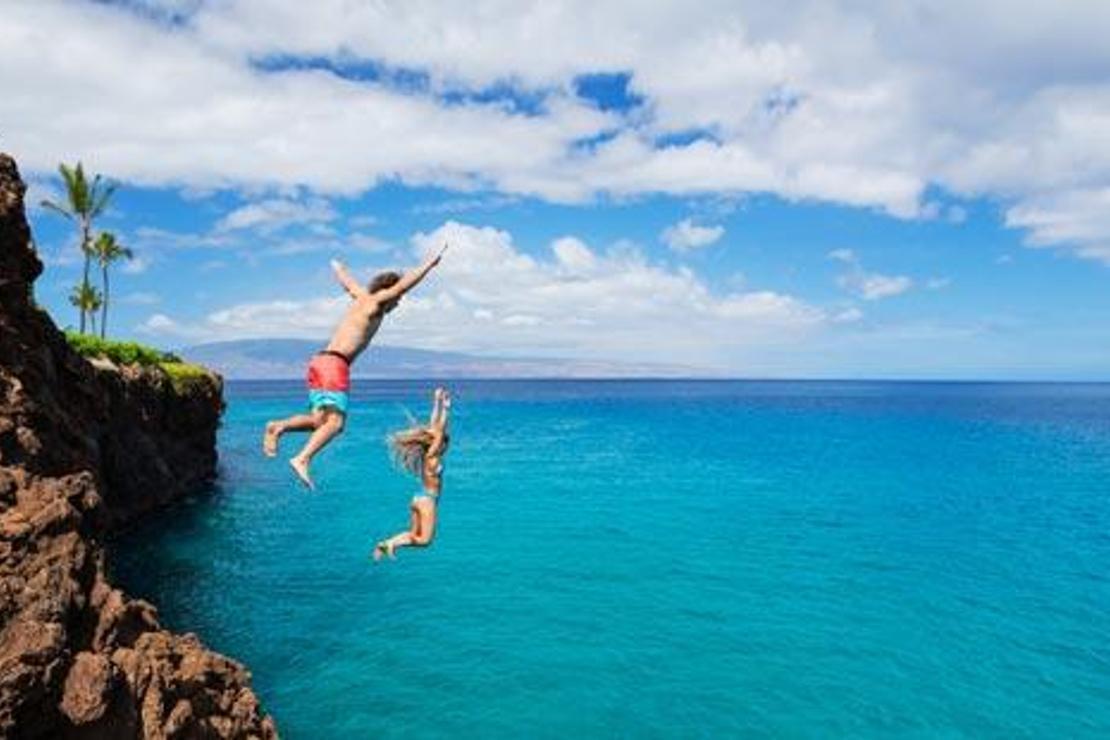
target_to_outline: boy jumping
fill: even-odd
[[[348,406],[348,395],[350,384],[350,366],[371,341],[385,316],[397,306],[401,298],[439,263],[446,246],[420,266],[402,275],[392,271],[380,273],[374,277],[366,288],[359,284],[342,264],[335,260],[330,263],[338,280],[353,300],[326,348],[312,357],[308,367],[307,378],[310,412],[267,423],[263,443],[263,452],[270,457],[276,456],[280,437],[287,431],[312,431],[302,450],[288,462],[300,480],[311,489],[315,487],[308,470],[312,457],[343,430]]]

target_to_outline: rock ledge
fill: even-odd
[[[24,187],[13,159],[0,153],[0,737],[125,738],[274,738],[278,734],[250,687],[250,675],[241,664],[208,650],[193,634],[176,635],[161,628],[155,607],[113,588],[106,580],[103,539],[112,528],[201,487],[216,474],[215,436],[222,407],[222,382],[217,375],[179,395],[163,372],[94,365],[74,353],[46,313],[35,306],[32,287],[42,268],[33,246],[23,206]]]

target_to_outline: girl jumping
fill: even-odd
[[[416,493],[410,503],[411,519],[410,528],[376,544],[373,555],[376,562],[384,556],[395,557],[395,550],[400,547],[411,546],[424,547],[430,545],[434,537],[437,514],[437,503],[441,492],[444,467],[443,459],[447,451],[449,440],[447,429],[451,397],[444,388],[438,387],[434,392],[431,416],[426,426],[415,426],[391,435],[389,442],[395,461],[406,470],[421,478],[423,488]]]

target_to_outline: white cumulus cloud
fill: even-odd
[[[788,342],[822,326],[828,319],[824,310],[792,296],[768,290],[714,292],[688,269],[673,270],[650,262],[632,249],[597,250],[573,236],[562,237],[549,245],[550,254],[538,258],[519,249],[507,231],[449,221],[433,231],[415,234],[410,245],[413,264],[448,242],[452,246],[439,267],[388,318],[377,341],[416,347],[473,351],[495,354],[529,354],[650,361],[716,362],[744,347]],[[244,303],[223,308],[190,325],[159,314],[147,321],[143,329],[169,337],[218,339],[266,336],[326,337],[333,329],[349,299],[337,291],[335,295]]]
[[[985,197],[1003,205],[1009,225],[1029,231],[1031,245],[1066,248],[1081,256],[1105,260],[1110,229],[1098,213],[1110,183],[1110,44],[1110,4],[1100,0],[1009,2],[989,0],[871,3],[842,0],[778,3],[730,0],[595,3],[587,0],[369,3],[330,0],[294,4],[283,0],[144,0],[143,4],[44,1],[6,3],[0,31],[0,109],[6,146],[35,178],[53,172],[58,160],[76,160],[131,183],[182,186],[194,192],[214,188],[306,188],[317,193],[357,194],[385,181],[569,202],[648,194],[732,196],[750,191],[876,209],[901,218],[941,216],[937,206],[922,201],[930,185],[963,199]],[[607,110],[577,93],[580,75],[623,72],[634,107]],[[378,74],[336,75],[345,68],[374,69]],[[944,216],[958,223],[967,213],[955,206]],[[282,58],[314,64],[263,65]]]

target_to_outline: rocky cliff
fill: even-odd
[[[153,605],[126,596],[107,582],[102,538],[115,526],[197,488],[215,474],[215,435],[223,400],[218,376],[178,393],[162,372],[96,367],[73,352],[48,316],[34,305],[32,287],[42,268],[32,243],[23,205],[24,188],[13,160],[0,153],[0,736],[97,738],[276,737],[272,720],[262,712],[244,666],[206,649],[194,635],[175,635],[161,628]]]

